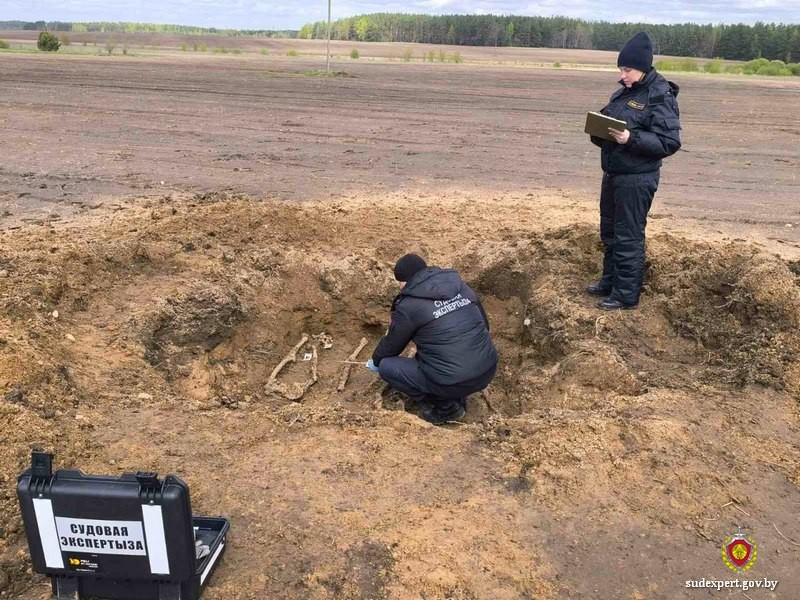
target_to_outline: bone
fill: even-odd
[[[298,344],[294,346],[292,350],[285,356],[272,372],[268,380],[268,384],[274,383],[279,373],[287,364],[296,362],[298,351],[308,342],[309,338],[308,334],[304,334]]]
[[[356,359],[363,348],[367,345],[368,341],[367,338],[362,338],[359,344],[356,348],[350,355],[344,365],[342,371],[337,388],[338,393],[344,391],[353,365],[357,363]]]
[[[311,374],[311,378],[302,384],[293,382],[289,384],[284,384],[277,381],[277,377],[280,372],[287,364],[296,362],[299,350],[310,340],[308,334],[303,334],[302,338],[275,368],[268,379],[266,386],[269,391],[277,392],[290,400],[296,401],[300,401],[305,394],[314,384],[318,382],[318,352],[316,344],[312,345]]]

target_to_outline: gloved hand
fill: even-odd
[[[379,373],[379,368],[375,365],[373,359],[369,359],[365,365],[368,369],[375,373]]]

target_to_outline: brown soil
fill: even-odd
[[[297,205],[217,197],[164,197],[111,219],[101,214],[66,226],[28,227],[2,236],[2,342],[0,370],[3,452],[0,563],[10,578],[3,590],[27,598],[47,598],[47,586],[29,571],[12,484],[34,444],[53,449],[60,465],[77,465],[88,472],[113,473],[144,468],[180,473],[190,483],[196,511],[230,516],[233,525],[230,550],[205,597],[209,598],[678,598],[686,579],[727,578],[718,547],[741,523],[761,545],[753,577],[779,578],[784,589],[797,585],[797,551],[774,531],[798,537],[798,368],[800,293],[791,263],[744,245],[693,242],[663,233],[651,238],[648,283],[640,311],[599,315],[580,287],[596,275],[601,256],[595,229],[578,213],[547,207],[548,198],[364,198]],[[501,372],[487,393],[470,397],[467,424],[434,429],[406,411],[365,369],[356,369],[344,394],[335,391],[343,361],[362,336],[377,341],[394,291],[390,264],[407,247],[423,252],[438,264],[456,266],[483,295],[502,357]],[[264,388],[271,370],[304,333],[331,335],[333,348],[318,346],[320,381],[297,403]],[[308,364],[301,361],[281,373],[284,383],[308,379]]]
[[[518,68],[502,65],[378,62],[344,59],[333,62],[352,76],[327,79],[300,75],[303,70],[325,68],[319,45],[310,44],[299,58],[286,58],[285,53],[226,55],[178,52],[130,57],[4,54],[0,66],[0,129],[5,157],[0,168],[0,218],[12,226],[45,218],[55,219],[166,192],[219,192],[294,200],[349,197],[352,193],[425,190],[430,193],[479,191],[484,195],[571,190],[595,199],[599,186],[599,151],[582,134],[586,110],[602,108],[617,85],[614,71]],[[657,218],[695,218],[704,230],[749,229],[791,248],[800,242],[800,210],[796,207],[800,110],[798,78],[670,75],[680,87],[684,148],[666,163],[654,210]],[[485,57],[495,49],[463,49]],[[528,50],[530,60],[550,50]]]
[[[705,597],[685,580],[735,578],[720,559],[720,545],[741,525],[758,542],[758,561],[745,577],[780,579],[776,594],[748,590],[750,598],[793,598],[800,538],[799,309],[795,154],[787,140],[797,133],[797,82],[681,76],[686,150],[667,162],[649,228],[647,285],[639,310],[601,314],[581,288],[598,275],[601,258],[597,229],[598,156],[580,132],[584,110],[603,103],[613,85],[610,73],[464,65],[347,62],[348,78],[299,77],[296,71],[319,66],[319,58],[165,55],[106,57],[1,55],[0,117],[4,159],[0,176],[0,597],[48,598],[46,581],[31,573],[13,488],[33,446],[53,450],[59,466],[111,474],[140,469],[179,474],[190,484],[195,511],[231,518],[230,548],[204,597],[211,599],[664,599]],[[472,396],[464,424],[437,428],[425,424],[365,369],[355,368],[345,392],[336,392],[343,361],[366,336],[365,360],[385,328],[394,292],[391,264],[409,249],[459,271],[482,295],[501,356],[500,372],[487,393]],[[298,402],[288,399],[309,380],[313,361],[292,363],[270,384],[270,373],[305,333],[311,336],[300,355],[317,345],[318,380]]]

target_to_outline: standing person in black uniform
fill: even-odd
[[[681,146],[679,112],[677,101],[679,87],[661,76],[653,67],[653,46],[649,35],[643,32],[633,37],[619,54],[618,63],[622,77],[620,83],[623,87],[613,94],[609,103],[601,112],[607,116],[626,121],[628,129],[622,132],[609,128],[614,142],[592,136],[591,141],[601,148],[601,161],[603,173],[600,204],[600,235],[605,248],[602,279],[586,287],[587,294],[606,298],[597,303],[599,308],[607,310],[632,308],[638,304],[644,275],[645,253],[645,230],[648,212],[658,186],[662,159],[674,154]]]
[[[477,295],[460,277],[455,270],[428,267],[422,257],[408,253],[396,262],[394,273],[397,280],[404,283],[401,291],[394,299],[391,311],[391,323],[386,335],[382,338],[367,365],[393,388],[407,395],[413,400],[431,406],[422,411],[422,418],[434,424],[457,420],[465,415],[466,397],[487,387],[495,375],[498,356],[490,336],[488,319]],[[399,356],[413,339],[417,350],[415,358],[404,358]]]

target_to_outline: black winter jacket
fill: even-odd
[[[476,294],[460,277],[456,271],[430,267],[416,274],[393,301],[390,326],[387,333],[380,341],[373,355],[374,364],[379,365],[382,359],[400,355],[412,339],[418,348],[416,357],[425,376],[436,384],[445,386],[463,383],[477,378],[497,365],[498,355],[490,337],[488,320]]]
[[[610,102],[600,111],[605,115],[626,121],[631,134],[629,141],[624,145],[592,136],[591,141],[602,149],[601,158],[603,172],[615,174],[631,174],[657,171],[661,166],[663,159],[677,152],[681,145],[680,134],[679,108],[676,100],[679,90],[678,86],[662,77],[655,69],[651,69],[641,82],[634,83],[631,88],[623,87],[612,95]]]

